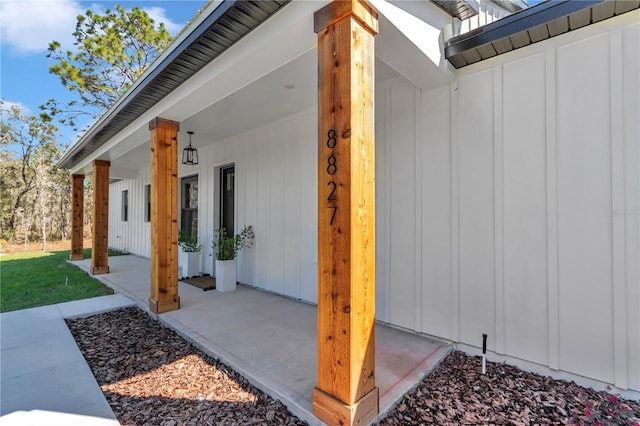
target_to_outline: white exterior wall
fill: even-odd
[[[489,334],[489,349],[496,353],[640,391],[640,159],[639,14],[634,12],[462,69],[455,84],[425,92],[399,77],[376,86],[377,319],[408,329],[473,346],[481,345],[481,334]],[[236,230],[246,224],[255,226],[256,246],[240,255],[239,281],[315,303],[317,278],[316,111],[310,110],[199,150],[201,166],[180,166],[179,177],[200,174],[199,231],[204,247],[201,271],[214,273],[210,245],[217,218],[217,167],[234,162],[236,167]],[[109,246],[149,256],[149,224],[143,223],[144,184],[149,183],[147,168],[136,179],[111,184]],[[130,221],[120,224],[120,190],[130,189]]]
[[[461,21],[459,24],[459,29],[456,35],[464,34],[477,28],[495,21],[512,14],[510,11],[493,2],[494,1],[479,0],[479,9],[478,14],[474,16]]]
[[[317,178],[315,173],[317,161],[317,111],[310,110],[232,138],[198,149],[200,164],[196,166],[179,165],[178,178],[199,175],[199,238],[203,246],[200,272],[214,273],[213,251],[211,247],[214,232],[219,222],[218,188],[219,167],[235,163],[235,224],[237,233],[245,225],[253,225],[256,246],[239,254],[238,281],[264,289],[311,302],[317,301]],[[109,246],[145,257],[150,257],[150,224],[144,221],[144,186],[149,183],[149,167],[140,171],[137,179],[128,179],[110,184]],[[121,191],[129,189],[129,221],[121,222]]]
[[[317,149],[316,142],[317,114],[314,110],[304,112],[210,146],[201,151],[207,165],[201,168],[200,183],[200,237],[205,246],[205,272],[213,273],[213,265],[211,245],[213,232],[218,222],[217,167],[235,163],[235,221],[236,233],[246,225],[252,225],[255,233],[255,246],[239,254],[238,281],[268,290],[310,302],[317,302],[317,220],[316,177]]]
[[[145,207],[144,203],[145,195],[144,191],[145,187],[150,181],[149,166],[138,172],[138,179],[126,179],[110,184],[109,201],[109,214],[108,245],[112,248],[150,258],[150,235],[151,229],[150,222],[144,222]],[[125,189],[129,191],[128,221],[123,223],[121,214],[122,210],[122,193]]]
[[[377,104],[378,271],[377,316],[386,322],[476,347],[481,345],[483,332],[489,335],[490,351],[640,391],[640,305],[639,194],[640,176],[639,39],[638,12],[620,19],[608,21],[462,70],[453,87],[422,92],[401,78],[377,87]]]

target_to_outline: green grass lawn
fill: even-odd
[[[42,252],[26,253],[0,256],[0,312],[5,312],[34,307],[99,296],[113,294],[113,290],[88,275],[77,267],[68,263],[70,251],[61,251],[57,252]],[[85,249],[85,258],[90,256],[90,249]],[[121,254],[110,250],[109,256]]]

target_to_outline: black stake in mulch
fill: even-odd
[[[482,373],[483,375],[486,374],[486,354],[487,338],[487,334],[483,334],[482,356]]]

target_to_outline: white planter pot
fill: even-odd
[[[185,252],[181,249],[179,249],[178,260],[179,267],[181,268],[181,278],[187,278],[200,275],[200,252]]]
[[[236,263],[235,259],[231,260],[224,260],[226,261],[215,260],[216,288],[217,291],[222,292],[227,292],[236,290]]]

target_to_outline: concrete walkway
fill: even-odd
[[[18,424],[117,425],[115,418],[64,322],[64,318],[77,317],[107,311],[134,304],[148,312],[149,282],[149,260],[135,256],[109,257],[110,273],[95,277],[121,294],[1,314],[0,320],[2,377],[0,392],[0,426]],[[285,404],[292,413],[312,424],[322,424],[312,414],[312,390],[316,382],[316,306],[241,285],[232,293],[205,291],[184,283],[179,283],[181,309],[155,316],[207,353],[222,360],[244,376],[257,387]],[[382,416],[391,407],[450,351],[449,345],[379,324],[376,328],[376,383],[380,391],[380,411]],[[73,262],[88,272],[91,260]]]
[[[312,391],[316,383],[317,349],[316,306],[242,285],[235,292],[225,293],[208,291],[180,282],[179,287],[182,308],[156,317],[207,353],[222,360],[244,376],[257,387],[285,404],[292,413],[312,424],[321,424],[312,414]],[[384,413],[393,406],[401,396],[414,386],[451,351],[450,345],[390,327],[376,324],[376,383],[380,391],[380,414]],[[109,258],[110,273],[96,276],[102,282],[136,301],[139,307],[150,313],[148,306],[150,290],[150,263],[148,259],[130,255]],[[86,272],[90,267],[90,259],[74,262]]]
[[[0,314],[0,417],[0,425],[119,425],[92,373],[84,359],[64,321],[65,318],[73,318],[133,305],[134,301],[121,294],[106,296]]]

